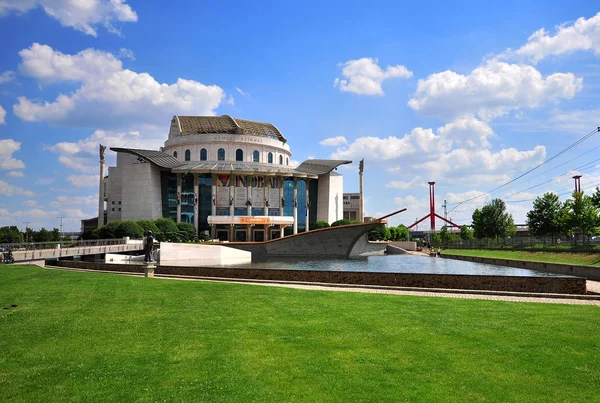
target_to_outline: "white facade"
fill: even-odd
[[[232,118],[228,116],[216,117],[203,117],[177,116],[172,119],[168,137],[160,151],[118,148],[110,148],[117,153],[117,167],[109,167],[109,174],[106,180],[107,222],[171,217],[178,222],[188,222],[194,225],[197,231],[210,229],[210,236],[233,240],[265,240],[283,236],[286,227],[297,234],[300,222],[305,232],[317,219],[331,223],[343,218],[343,176],[330,170],[351,161],[309,160],[295,168],[289,165],[292,154],[284,136],[271,124]]]

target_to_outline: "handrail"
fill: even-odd
[[[79,240],[73,241],[69,240],[63,241],[41,242],[17,243],[0,243],[0,251],[6,251],[10,250],[15,251],[42,250],[47,250],[76,247],[110,246],[111,245],[122,245],[130,243],[137,243],[142,241],[140,240],[134,240],[127,238],[117,238],[115,239],[87,240]]]

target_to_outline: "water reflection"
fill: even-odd
[[[552,276],[565,277],[563,275],[524,269],[456,260],[414,255],[390,255],[386,256],[372,256],[367,258],[342,260],[336,259],[291,259],[275,258],[250,264],[237,264],[233,266],[221,266],[254,269],[306,270],[330,271],[369,272],[404,273],[456,274],[467,275],[488,275],[533,277],[538,276]],[[171,260],[168,265],[189,266],[208,266],[204,264],[192,264],[188,261],[184,261],[180,264]]]

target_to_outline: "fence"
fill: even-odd
[[[60,241],[44,242],[20,243],[0,243],[0,252],[9,250],[14,251],[47,250],[75,247],[85,247],[102,246],[119,245],[131,243],[139,243],[139,240],[131,240],[127,238],[95,240]]]
[[[580,237],[562,237],[553,239],[549,237],[514,237],[503,239],[482,239],[460,240],[454,240],[446,242],[442,242],[441,246],[454,249],[515,249],[536,249],[557,251],[566,250],[592,250],[597,251],[600,247],[600,239],[593,237],[596,239]]]

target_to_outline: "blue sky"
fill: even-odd
[[[562,194],[573,188],[571,175],[582,172],[582,189],[600,185],[599,133],[545,166],[489,195],[485,193],[529,170],[600,125],[600,7],[593,1],[557,2],[414,2],[406,5],[401,2],[228,2],[181,1],[175,2],[108,0],[0,0],[0,117],[0,226],[9,225],[54,228],[63,220],[64,230],[79,230],[80,219],[94,217],[97,207],[98,144],[156,149],[165,141],[171,115],[223,114],[275,124],[287,138],[297,163],[309,158],[353,159],[354,164],[340,168],[346,192],[358,192],[358,160],[365,158],[366,215],[380,216],[406,206],[408,211],[392,219],[391,224],[410,224],[428,212],[428,181],[436,181],[436,210],[441,216],[443,199],[447,199],[451,218],[459,224],[468,224],[473,210],[494,197],[504,198],[517,223],[524,223],[531,200],[549,190]],[[106,152],[109,166],[115,163],[114,153]]]

